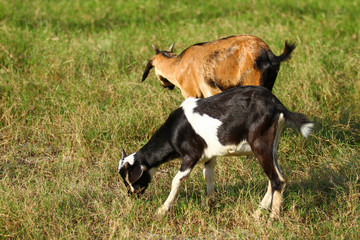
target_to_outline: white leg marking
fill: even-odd
[[[259,219],[261,214],[261,210],[264,209],[270,209],[272,201],[273,196],[272,191],[270,179],[268,183],[267,191],[258,208],[253,215],[255,219]]]
[[[215,157],[205,164],[203,171],[204,178],[206,182],[207,186],[207,197],[211,197],[213,195],[214,191],[214,175],[216,163],[216,159]]]
[[[260,207],[264,209],[269,209],[271,205],[272,199],[272,191],[270,179],[269,181],[266,194],[265,195],[260,204]]]
[[[190,169],[183,171],[179,171],[174,178],[172,182],[172,185],[170,193],[167,199],[163,205],[158,209],[157,214],[159,215],[163,215],[167,213],[165,212],[168,212],[175,198],[181,184],[184,179],[190,174],[191,170],[192,169]]]

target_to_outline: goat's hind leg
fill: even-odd
[[[262,209],[265,209],[270,210],[272,201],[273,194],[272,193],[271,181],[269,180],[268,184],[267,191],[261,202],[259,207]]]
[[[214,189],[214,180],[216,161],[216,157],[213,158],[206,162],[203,171],[203,175],[206,182],[207,190],[207,197],[205,206],[206,205],[211,205],[213,201]]]
[[[259,219],[262,212],[262,210],[266,210],[270,211],[271,209],[272,202],[273,198],[273,193],[271,185],[271,181],[269,180],[266,194],[264,196],[258,208],[254,213],[253,216],[255,219]]]
[[[280,218],[280,210],[282,199],[282,195],[285,185],[285,181],[280,170],[277,159],[278,158],[277,151],[284,122],[282,115],[280,115],[278,122],[271,127],[265,134],[254,141],[252,148],[255,155],[258,159],[264,171],[269,179],[269,183],[267,191],[261,203],[260,204],[260,208],[269,209],[271,206],[271,218]],[[259,209],[255,212],[254,217],[257,218],[260,216],[261,210]],[[270,140],[273,135],[273,142],[269,145],[269,138]]]
[[[275,168],[276,174],[273,180],[269,177],[271,184],[273,194],[272,203],[272,209],[271,207],[272,212],[270,216],[272,218],[279,218],[280,216],[280,209],[282,201],[282,194],[285,188],[285,180],[280,170],[280,168],[278,164],[278,148],[281,136],[282,131],[285,123],[285,118],[284,120],[283,114],[280,114],[279,118],[278,118],[275,137],[273,145],[272,153],[273,167]]]
[[[263,199],[260,204],[259,208],[254,214],[254,218],[259,218],[261,213],[261,209],[271,209],[271,213],[270,218],[280,218],[280,210],[282,199],[282,195],[285,185],[285,181],[281,174],[279,169],[277,165],[274,165],[273,161],[271,156],[269,157],[258,157],[259,160],[265,172],[269,179],[269,183],[267,189],[267,191]]]

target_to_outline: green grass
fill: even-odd
[[[78,239],[161,238],[289,239],[356,239],[360,237],[360,161],[360,56],[359,23],[360,5],[358,1],[315,1],[309,0],[294,2],[279,0],[255,1],[215,0],[199,1],[85,1],[8,1],[0,0],[0,238],[37,239]],[[156,209],[164,202],[170,190],[171,181],[179,166],[179,160],[163,165],[144,196],[140,198],[129,197],[116,170],[122,146],[129,152],[139,150],[171,112],[184,101],[179,90],[169,91],[162,88],[152,72],[147,80],[141,84],[141,75],[148,60],[153,54],[151,43],[165,49],[174,41],[177,54],[193,43],[213,40],[235,34],[251,34],[261,37],[277,55],[281,53],[285,39],[298,44],[291,60],[282,64],[273,92],[291,110],[304,113],[316,122],[316,131],[306,140],[290,129],[285,129],[279,150],[280,164],[287,180],[281,221],[269,222],[266,214],[258,223],[251,216],[265,192],[267,181],[257,161],[234,157],[220,158],[216,171],[216,191],[215,204],[212,209],[203,208],[202,203],[205,199],[205,187],[200,166],[196,167],[191,176],[185,183],[170,214],[163,218],[155,217]]]

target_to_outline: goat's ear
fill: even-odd
[[[152,45],[152,46],[156,54],[160,53],[160,52],[157,47],[153,44]]]
[[[147,65],[145,69],[143,74],[142,81],[144,81],[147,77],[149,73],[153,66],[152,61],[153,60],[150,60]]]
[[[173,53],[174,44],[176,43],[172,43],[169,48],[168,51]]]
[[[130,183],[133,184],[135,182],[142,176],[143,172],[143,171],[140,165],[138,164],[136,164],[133,168],[129,170],[128,174]]]

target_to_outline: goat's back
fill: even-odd
[[[286,109],[278,99],[267,89],[263,87],[259,86],[239,86],[227,90],[219,94],[203,99],[197,99],[197,106],[195,110],[201,114],[206,114],[212,117],[217,118],[225,118],[227,114],[232,115],[236,115],[240,116],[245,119],[249,118],[251,113],[266,114],[272,111],[280,111]]]
[[[209,56],[215,58],[223,54],[225,56],[238,51],[239,53],[246,50],[249,54],[254,56],[258,55],[258,51],[261,49],[266,51],[270,50],[267,44],[262,40],[258,37],[251,35],[237,35],[235,36],[231,36],[214,41],[195,44],[189,47],[182,52],[178,57],[184,58],[184,60],[188,60],[193,57],[200,58],[204,58]]]
[[[193,113],[203,115],[207,115],[212,118],[217,119],[222,123],[217,130],[219,140],[223,145],[232,144],[236,144],[245,139],[247,139],[252,129],[265,129],[275,122],[277,122],[278,117],[282,113],[287,121],[291,123],[299,130],[306,123],[310,123],[305,116],[299,113],[294,113],[290,111],[266,88],[259,86],[240,86],[225,91],[219,94],[203,99],[196,99],[196,106],[192,108]],[[188,101],[190,105],[192,100],[186,100],[182,105],[186,106]]]
[[[236,35],[210,42],[196,44],[191,46],[185,50],[177,57],[180,63],[180,73],[184,69],[193,69],[189,72],[197,72],[202,77],[205,84],[221,91],[237,86],[252,85],[262,85],[262,71],[261,66],[257,66],[257,61],[264,58],[268,59],[268,55],[273,55],[268,45],[258,37],[250,35]],[[273,74],[277,73],[276,69]],[[273,78],[270,82],[274,82]],[[271,86],[272,89],[272,84],[267,84]],[[278,66],[275,67],[277,70]]]

